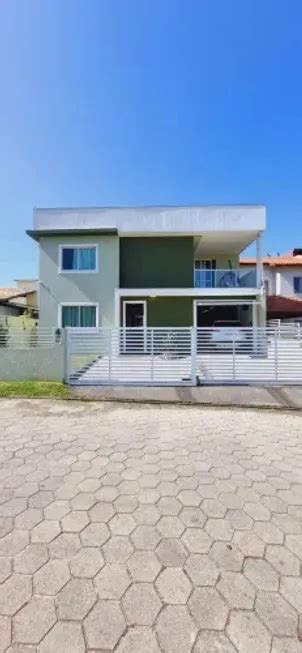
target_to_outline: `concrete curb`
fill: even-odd
[[[71,399],[120,403],[164,405],[178,405],[202,407],[255,409],[291,411],[302,411],[302,387],[260,386],[207,386],[194,388],[190,387],[165,387],[119,386],[83,387],[71,388]]]

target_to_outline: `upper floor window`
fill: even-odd
[[[97,272],[97,247],[89,245],[73,246],[65,245],[60,247],[60,253],[59,270],[66,272]]]
[[[293,282],[294,290],[295,294],[302,294],[302,276],[298,276],[300,277],[295,277],[293,278]]]

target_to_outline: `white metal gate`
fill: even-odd
[[[132,328],[66,329],[66,381],[73,385],[158,385],[235,384],[302,384],[302,332],[298,324],[297,327],[290,330],[281,326],[264,328],[149,328]]]
[[[66,346],[66,379],[68,383],[84,385],[96,384],[103,385],[192,385],[196,384],[196,371],[195,367],[196,357],[191,353],[196,351],[195,340],[196,333],[194,328],[131,328],[67,329]]]

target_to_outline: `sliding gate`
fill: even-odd
[[[86,329],[66,329],[66,382],[73,385],[151,385],[192,386],[198,384],[263,384],[267,385],[288,384],[302,384],[302,332],[299,325],[295,326],[290,330],[279,325],[278,327],[258,328],[146,328],[142,327]]]

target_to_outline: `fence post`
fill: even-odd
[[[235,342],[235,331],[233,328],[233,381],[237,380],[236,379],[236,359]]]
[[[111,328],[109,332],[109,338],[108,357],[108,380],[110,383],[111,379],[111,372],[112,354],[112,340],[113,332],[115,331],[114,328]]]
[[[195,327],[191,327],[191,373],[192,385],[197,385],[197,360],[196,356],[197,352],[197,339],[196,334],[197,328]]]
[[[155,328],[151,327],[151,367],[151,380],[153,383],[154,379],[154,329]]]
[[[65,383],[69,383],[70,375],[70,351],[71,353],[70,346],[70,332],[69,327],[65,327],[63,331],[64,342],[65,360],[65,370],[64,379]]]
[[[274,333],[275,338],[274,347],[275,367],[275,382],[278,382],[278,344],[277,329],[275,329],[275,335]],[[279,333],[280,331],[280,325],[279,327]]]

